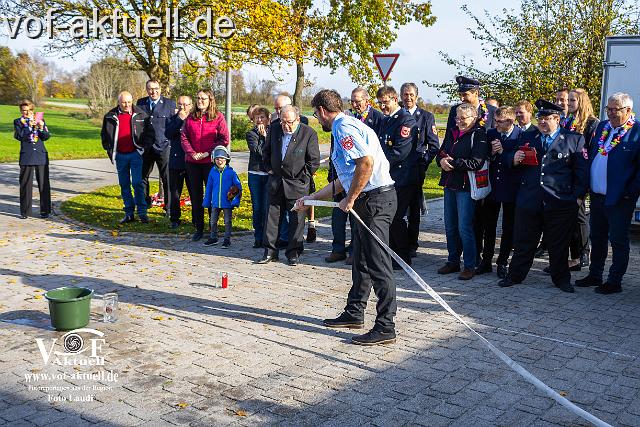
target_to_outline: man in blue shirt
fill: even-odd
[[[346,212],[354,210],[372,232],[376,234],[386,245],[389,241],[389,228],[397,206],[394,184],[389,172],[389,164],[373,130],[359,120],[344,114],[341,96],[335,90],[322,90],[315,95],[312,101],[313,111],[324,131],[331,131],[335,142],[330,158],[338,176],[332,182],[312,195],[300,198],[295,207],[302,210],[305,200],[331,199],[336,192],[345,191],[347,196],[339,202],[339,208]],[[366,304],[372,287],[378,299],[375,325],[370,331],[362,335],[352,337],[352,343],[360,345],[371,345],[393,343],[396,337],[394,319],[397,310],[395,284],[393,280],[390,254],[385,251],[368,231],[357,225],[353,231],[353,246],[352,285],[344,312],[337,318],[324,320],[324,325],[333,328],[363,328]]]
[[[597,128],[589,150],[591,211],[590,216],[590,236],[592,245],[589,275],[575,282],[577,287],[597,286],[596,293],[607,294],[622,292],[621,283],[629,262],[629,230],[631,221],[640,192],[640,125],[632,114],[633,102],[630,96],[624,93],[616,93],[609,97],[606,109],[609,120],[601,122]],[[603,284],[602,279],[608,251],[607,239],[612,245],[612,260],[607,280]]]

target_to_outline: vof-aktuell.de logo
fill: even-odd
[[[49,339],[34,338],[42,360],[42,368],[35,367],[25,374],[25,381],[30,391],[38,391],[46,394],[49,402],[82,402],[93,401],[98,392],[110,391],[118,381],[118,373],[105,369],[105,359],[103,355],[103,347],[106,343],[103,332],[88,328],[82,328],[67,332],[62,337]]]

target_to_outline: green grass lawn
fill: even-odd
[[[45,97],[43,99],[45,103],[50,101],[51,102],[63,103],[88,105],[88,99],[86,98],[61,98]]]
[[[177,230],[168,229],[169,221],[164,215],[164,211],[160,206],[149,209],[149,224],[142,224],[138,221],[123,225],[118,223],[124,215],[119,186],[115,185],[101,188],[93,192],[77,196],[63,202],[61,206],[62,211],[71,218],[91,226],[119,231],[128,231],[157,234],[184,234],[193,232],[193,228],[190,222],[191,214],[191,206],[182,206],[182,224]],[[243,193],[240,206],[233,211],[233,231],[247,231],[252,230],[252,209],[250,195],[247,184],[247,174],[239,174],[240,179],[243,185]],[[432,164],[429,168],[423,189],[427,199],[442,197],[442,188],[437,185],[439,177],[439,169]],[[327,169],[319,169],[315,178],[316,186],[318,190],[327,184]],[[331,208],[318,207],[315,214],[317,219],[331,215]],[[158,192],[158,183],[155,179],[151,184],[151,193]],[[220,230],[223,231],[223,225],[222,218],[220,218]],[[185,188],[183,196],[188,196]]]

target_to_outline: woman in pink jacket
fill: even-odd
[[[186,168],[187,176],[190,189],[192,208],[192,222],[196,230],[191,241],[197,241],[202,238],[204,227],[204,209],[202,203],[204,194],[204,190],[212,164],[211,153],[215,147],[221,145],[228,147],[230,141],[229,134],[224,115],[218,111],[213,92],[209,89],[200,89],[196,96],[196,109],[187,118],[182,129],[181,144],[185,152]]]

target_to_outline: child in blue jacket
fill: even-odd
[[[213,150],[212,155],[214,166],[211,170],[209,175],[203,203],[203,207],[208,207],[211,211],[210,219],[211,231],[209,239],[203,244],[206,246],[216,245],[218,241],[218,221],[221,209],[224,215],[225,233],[222,247],[227,249],[230,245],[230,239],[232,227],[232,209],[239,206],[241,197],[242,186],[237,174],[229,165],[230,159],[230,154],[228,150],[225,146],[218,146]]]

